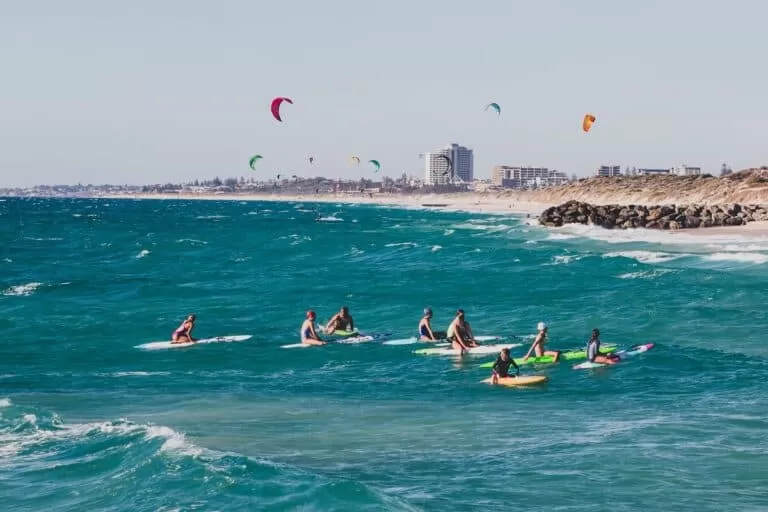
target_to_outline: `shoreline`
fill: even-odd
[[[92,196],[96,198],[108,199],[161,200],[201,200],[214,201],[271,202],[364,204],[396,208],[407,208],[440,211],[503,215],[521,215],[536,218],[546,209],[558,205],[548,203],[524,200],[519,197],[501,197],[484,193],[465,193],[402,195],[376,194],[372,196],[366,195],[338,194],[244,194],[144,194]],[[701,237],[742,236],[752,238],[761,238],[768,237],[768,221],[753,221],[739,226],[719,226],[682,229],[675,231],[650,229],[646,231],[653,234],[666,233],[671,237]],[[621,229],[610,230],[605,231],[625,231]]]

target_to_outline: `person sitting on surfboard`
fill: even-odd
[[[433,331],[431,327],[431,320],[433,313],[430,308],[424,308],[424,315],[420,322],[418,327],[419,333],[419,341],[434,341],[446,338],[446,333]]]
[[[348,306],[343,306],[340,311],[331,318],[325,328],[326,334],[331,334],[335,331],[339,330],[352,331],[354,330],[354,322],[348,310]]]
[[[600,353],[600,341],[599,337],[601,332],[596,328],[592,330],[591,336],[587,343],[586,353],[587,355],[587,361],[594,363],[611,364],[619,363],[620,359],[616,354]]]
[[[316,313],[311,310],[306,313],[306,319],[303,323],[300,331],[302,344],[313,345],[326,345],[325,341],[321,340],[317,333],[315,323]]]
[[[464,311],[460,308],[457,312],[456,316],[449,326],[446,333],[448,340],[452,342],[452,347],[463,352],[471,347],[478,346],[472,335],[471,329],[467,321],[466,323]]]
[[[510,355],[510,348],[503,348],[500,353],[492,368],[492,384],[498,384],[498,378],[505,378],[510,377],[509,372],[509,367],[513,365],[516,370],[516,376],[519,376],[520,369]]]
[[[549,356],[553,356],[553,362],[557,362],[560,355],[559,351],[544,350],[544,346],[547,340],[548,330],[548,326],[543,322],[539,322],[537,326],[537,334],[529,350],[523,359],[525,361],[529,358],[532,352],[535,352],[535,357]]]
[[[172,339],[171,343],[177,344],[178,343],[187,343],[197,341],[191,335],[196,319],[196,315],[190,314],[172,334]]]

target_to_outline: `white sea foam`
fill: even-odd
[[[725,261],[731,261],[744,263],[761,264],[768,262],[768,255],[759,253],[743,252],[745,253],[735,252],[728,253],[716,253],[704,256],[704,260],[720,262]]]
[[[196,219],[201,220],[219,220],[224,219],[229,217],[225,215],[208,215],[206,216],[197,216]]]
[[[556,255],[552,257],[552,262],[547,265],[555,265],[568,264],[572,262],[577,261],[583,258],[585,256],[581,255],[565,254],[567,255]]]
[[[441,250],[443,247],[439,245],[434,245],[433,247],[432,245],[431,251],[434,252]]]
[[[195,239],[180,239],[176,241],[178,242],[176,243],[186,243],[194,245],[206,245],[209,243],[207,242]]]
[[[654,269],[652,270],[639,271],[621,274],[617,276],[620,279],[654,279],[661,276],[665,274],[675,272],[670,269]]]
[[[135,257],[138,259],[144,258],[145,257],[150,254],[150,251],[145,249],[144,249],[140,251],[140,253]]]
[[[549,240],[564,240],[577,238],[577,236],[575,235],[555,232],[549,234],[548,237]]]
[[[677,254],[654,251],[635,250],[633,251],[621,251],[608,253],[603,256],[605,258],[610,258],[621,257],[633,259],[639,262],[652,264],[657,263],[663,263],[691,255],[685,254]]]
[[[418,246],[418,244],[413,242],[402,242],[398,243],[389,243],[384,246],[386,247],[414,247]]]
[[[322,222],[343,222],[343,218],[341,218],[334,216],[325,216],[318,218],[317,221]]]
[[[9,407],[13,404],[9,398],[0,398],[0,408]]]
[[[454,234],[455,233],[455,229],[445,229],[443,233],[444,236],[450,236]]]
[[[31,282],[23,285],[13,286],[7,289],[3,293],[3,295],[8,296],[28,296],[33,294],[42,284],[38,282]]]

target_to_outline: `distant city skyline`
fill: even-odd
[[[454,140],[474,150],[473,177],[490,179],[493,166],[528,162],[584,177],[606,162],[661,169],[683,162],[696,163],[704,173],[717,174],[724,161],[735,170],[767,164],[764,123],[767,116],[764,21],[768,16],[768,2],[736,0],[727,4],[695,1],[620,3],[604,0],[521,2],[393,1],[373,6],[345,0],[263,3],[238,0],[217,4],[197,0],[118,3],[81,0],[7,3],[0,18],[0,54],[4,66],[0,92],[0,187],[56,183],[127,183],[172,182],[256,173],[261,180],[278,174],[375,179],[369,160],[381,161],[381,176],[424,175],[420,152]],[[291,97],[294,103],[282,105],[282,123],[270,116],[270,101],[277,96]],[[581,131],[581,121],[587,111],[597,118],[588,134]],[[247,168],[250,157],[262,154],[256,172]],[[351,154],[361,157],[360,166],[349,165]],[[500,113],[485,106],[498,102]]]

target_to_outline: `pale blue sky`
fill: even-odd
[[[250,174],[248,159],[254,152],[263,154],[259,176],[286,174],[340,176],[374,176],[366,166],[354,169],[347,163],[351,154],[382,161],[382,174],[420,173],[424,162],[417,155],[454,141],[475,149],[475,176],[488,177],[493,164],[541,165],[584,176],[604,162],[656,168],[685,163],[716,173],[724,160],[735,169],[768,163],[768,35],[768,3],[760,0],[727,2],[675,0],[486,1],[426,0],[368,2],[359,0],[197,1],[5,1],[0,12],[0,187],[44,183],[143,183]],[[277,95],[291,96],[296,104],[285,105],[282,125],[271,118],[268,103]],[[586,111],[598,117],[593,130],[585,136],[579,126]],[[501,118],[483,108],[491,100],[502,105]],[[306,161],[310,154],[317,159],[312,169]]]

